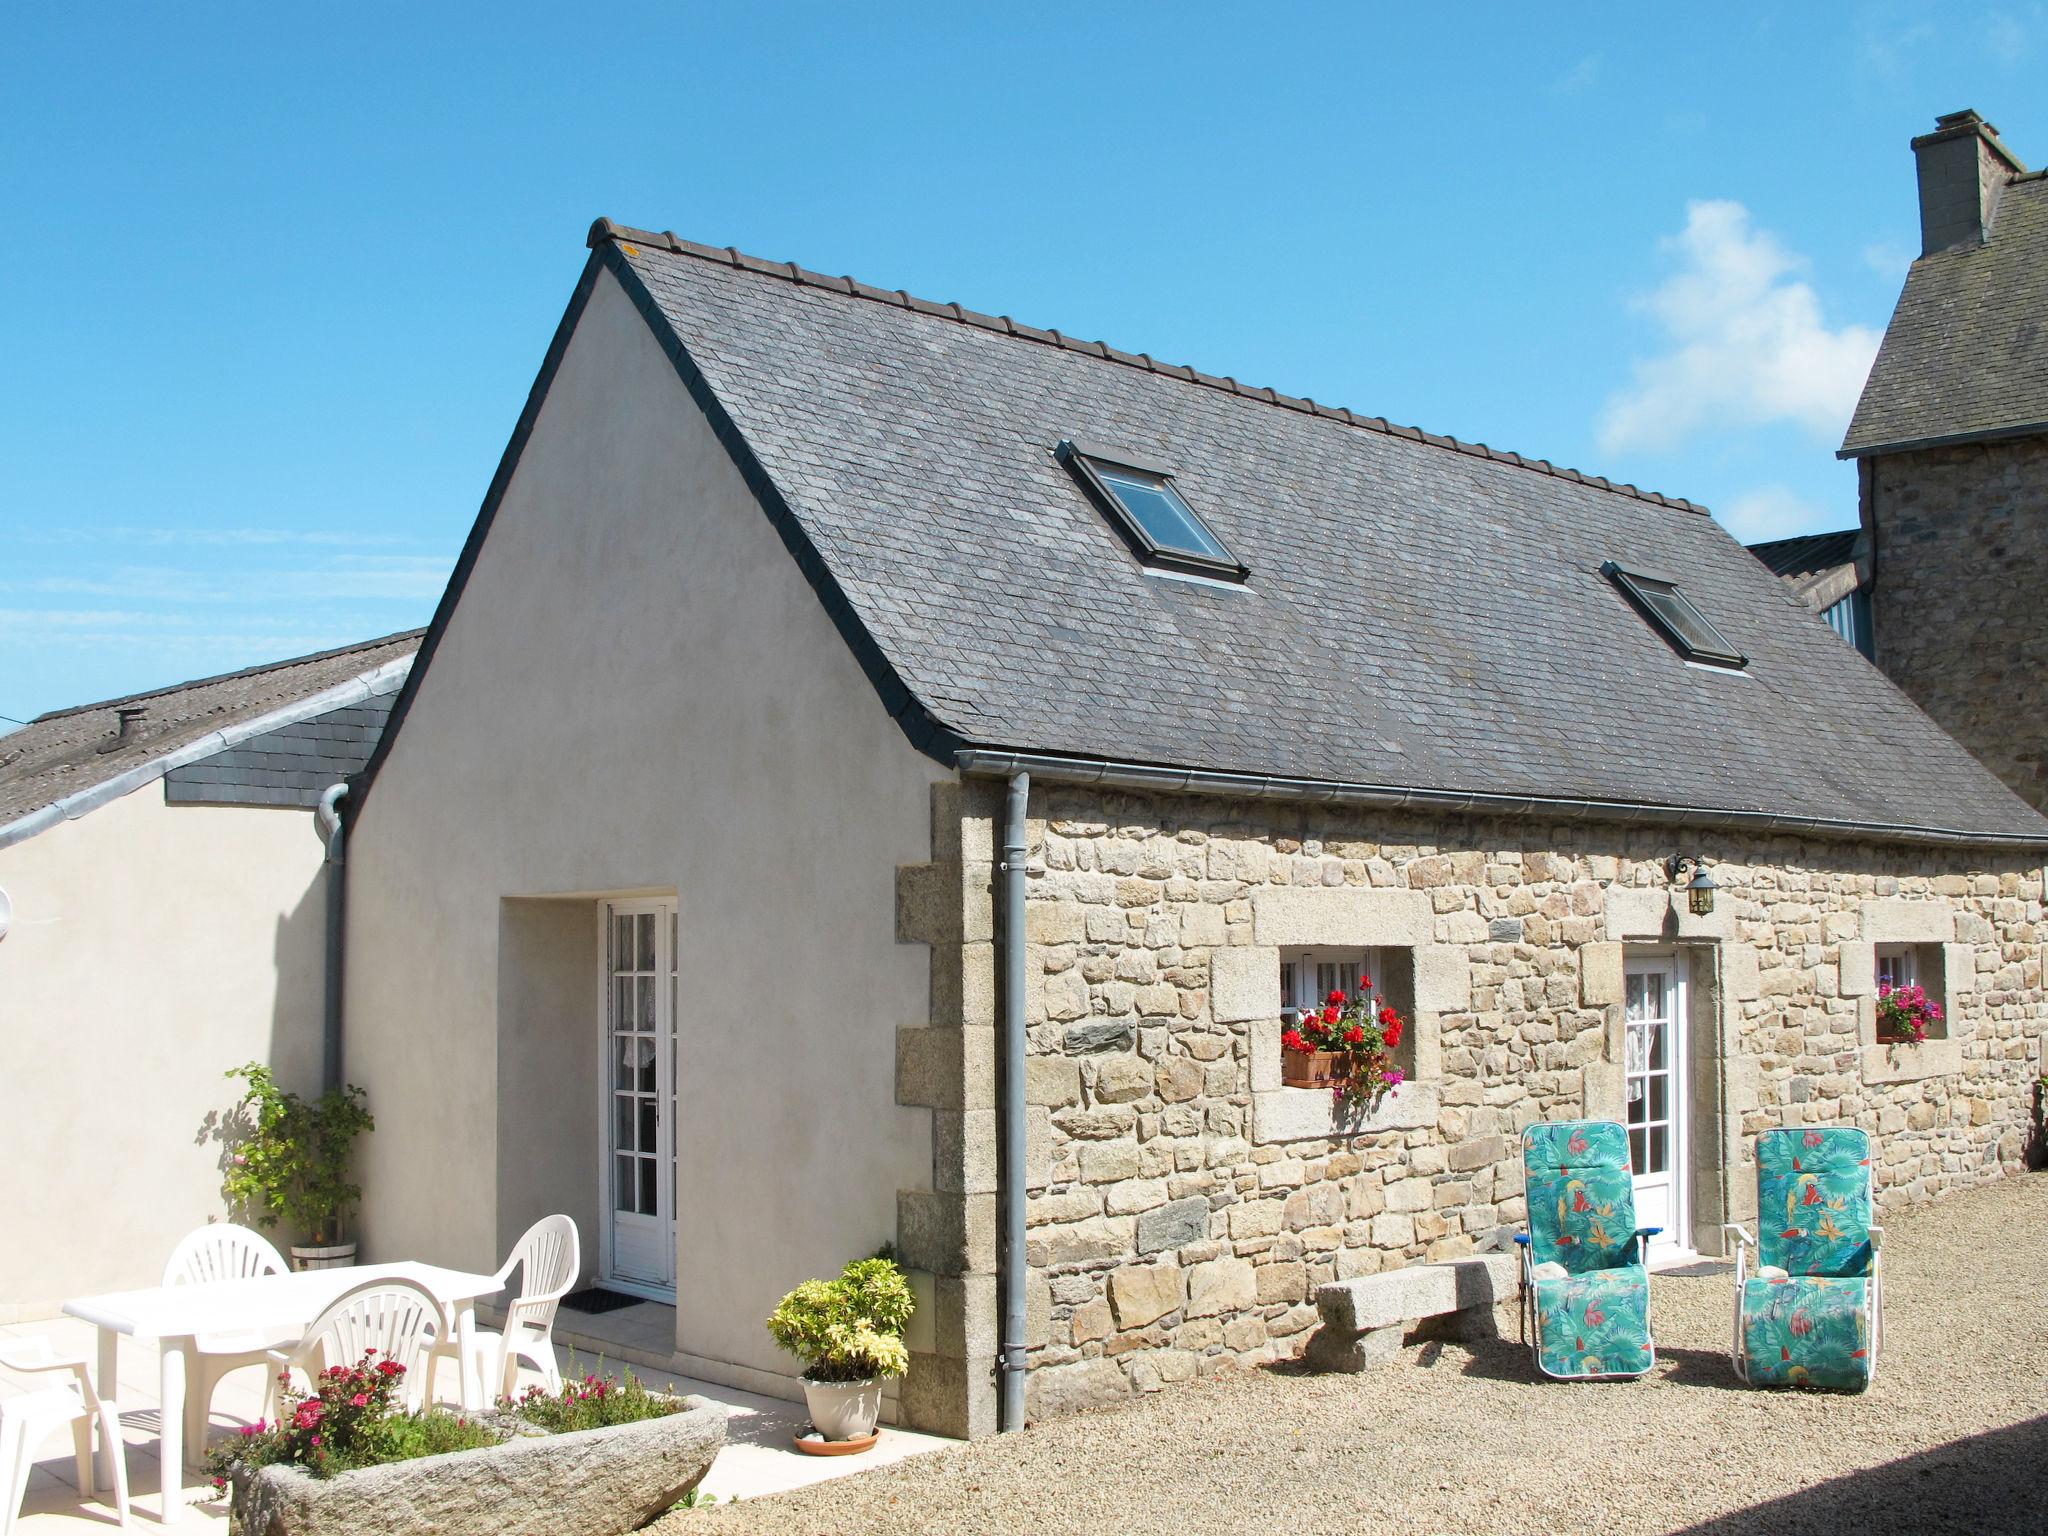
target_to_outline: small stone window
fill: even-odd
[[[1334,989],[1353,997],[1363,991],[1371,996],[1373,1009],[1391,1005],[1409,1025],[1394,1052],[1394,1064],[1410,1077],[1415,1076],[1415,1024],[1413,950],[1405,947],[1333,948],[1290,947],[1280,950],[1282,1024],[1292,1024],[1302,1012],[1321,1007]]]
[[[1890,990],[1918,986],[1943,1010],[1942,1018],[1928,1027],[1927,1039],[1947,1039],[1949,1024],[1944,970],[1946,953],[1939,943],[1886,943],[1875,946],[1875,981],[1879,997]],[[1880,1024],[1877,1039],[1880,1044],[1898,1043],[1905,1037],[1886,1033]]]

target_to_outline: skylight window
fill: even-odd
[[[1082,480],[1147,565],[1240,581],[1249,571],[1198,516],[1174,484],[1171,470],[1132,462],[1127,455],[1081,448],[1069,440],[1058,444],[1058,457]]]
[[[1674,581],[1622,569],[1612,560],[1602,565],[1602,572],[1627,594],[1649,621],[1688,661],[1735,670],[1745,668],[1748,660],[1717,629]]]

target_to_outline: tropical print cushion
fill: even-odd
[[[1870,1380],[1868,1281],[1859,1277],[1795,1276],[1780,1281],[1753,1277],[1745,1282],[1741,1303],[1741,1337],[1748,1381],[1761,1385],[1791,1385],[1862,1391]]]
[[[1537,1358],[1542,1370],[1555,1377],[1632,1376],[1646,1373],[1655,1363],[1648,1328],[1648,1275],[1639,1263],[1534,1283],[1537,1324]]]
[[[1870,1145],[1866,1133],[1854,1127],[1773,1129],[1760,1133],[1757,1143],[1760,1263],[1780,1267],[1793,1276],[1867,1276],[1871,1271]]]
[[[1596,1165],[1629,1168],[1628,1142],[1624,1126],[1612,1121],[1552,1121],[1532,1123],[1523,1131],[1523,1151],[1525,1166],[1531,1169],[1581,1168]]]
[[[1625,1130],[1614,1122],[1545,1122],[1528,1126],[1523,1138],[1532,1261],[1553,1262],[1576,1274],[1608,1269],[1631,1260],[1635,1218]]]

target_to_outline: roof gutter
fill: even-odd
[[[968,747],[955,753],[955,767],[967,776],[1007,778],[1027,771],[1035,781],[1134,790],[1361,806],[1379,809],[1473,815],[1524,816],[1630,824],[1657,824],[1868,841],[2037,850],[2048,849],[2048,832],[2036,835],[1990,833],[1908,825],[1865,823],[1770,812],[1549,796],[1525,796],[1238,773],[1118,762],[1108,759]]]
[[[1846,446],[1836,451],[1837,460],[1852,460],[1875,456],[1978,443],[1985,443],[2048,433],[2048,421],[2018,423],[1993,428],[1913,439],[1865,444],[1853,448]]]

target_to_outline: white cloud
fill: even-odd
[[[1910,65],[1937,36],[1935,25],[1924,21],[1900,25],[1895,21],[1899,11],[1894,7],[1884,7],[1881,13],[1867,13],[1859,19],[1857,27],[1856,64],[1863,75],[1885,81],[1894,81],[1906,74]]]
[[[1632,385],[1608,398],[1597,425],[1600,447],[1608,453],[1669,450],[1703,429],[1794,422],[1820,441],[1832,440],[1844,430],[1876,352],[1880,333],[1858,324],[1831,330],[1822,320],[1818,297],[1810,284],[1793,276],[1807,265],[1769,233],[1752,227],[1747,209],[1732,200],[1692,201],[1684,231],[1660,243],[1678,262],[1677,269],[1661,286],[1635,302],[1663,330],[1667,348],[1660,355],[1635,362]]]
[[[282,599],[431,599],[440,596],[454,562],[451,555],[341,555],[314,566],[217,571],[170,566],[121,565],[83,575],[52,575],[0,582],[0,593],[110,599],[168,604],[271,605]]]
[[[1880,240],[1866,245],[1859,255],[1866,266],[1881,276],[1902,281],[1914,258],[1911,250],[1901,243],[1891,240]]]
[[[1856,520],[1853,510],[1845,513],[1832,512],[1809,501],[1784,486],[1772,483],[1743,493],[1715,511],[1716,519],[1740,542],[1752,543],[1849,526]]]
[[[131,546],[158,547],[188,546],[205,547],[254,547],[284,545],[351,547],[387,547],[418,542],[406,536],[343,531],[270,528],[198,528],[98,525],[13,530],[9,536],[26,544],[57,546],[110,543]]]
[[[2024,60],[2031,48],[2031,39],[2028,27],[2012,15],[2004,13],[1992,13],[1984,21],[1984,39],[1988,50],[1996,62],[2009,67]],[[2039,13],[2037,9],[2035,14],[2037,21]]]
[[[1552,83],[1551,89],[1554,94],[1561,95],[1576,94],[1594,85],[1600,72],[1602,58],[1598,53],[1584,56],[1569,70]]]

